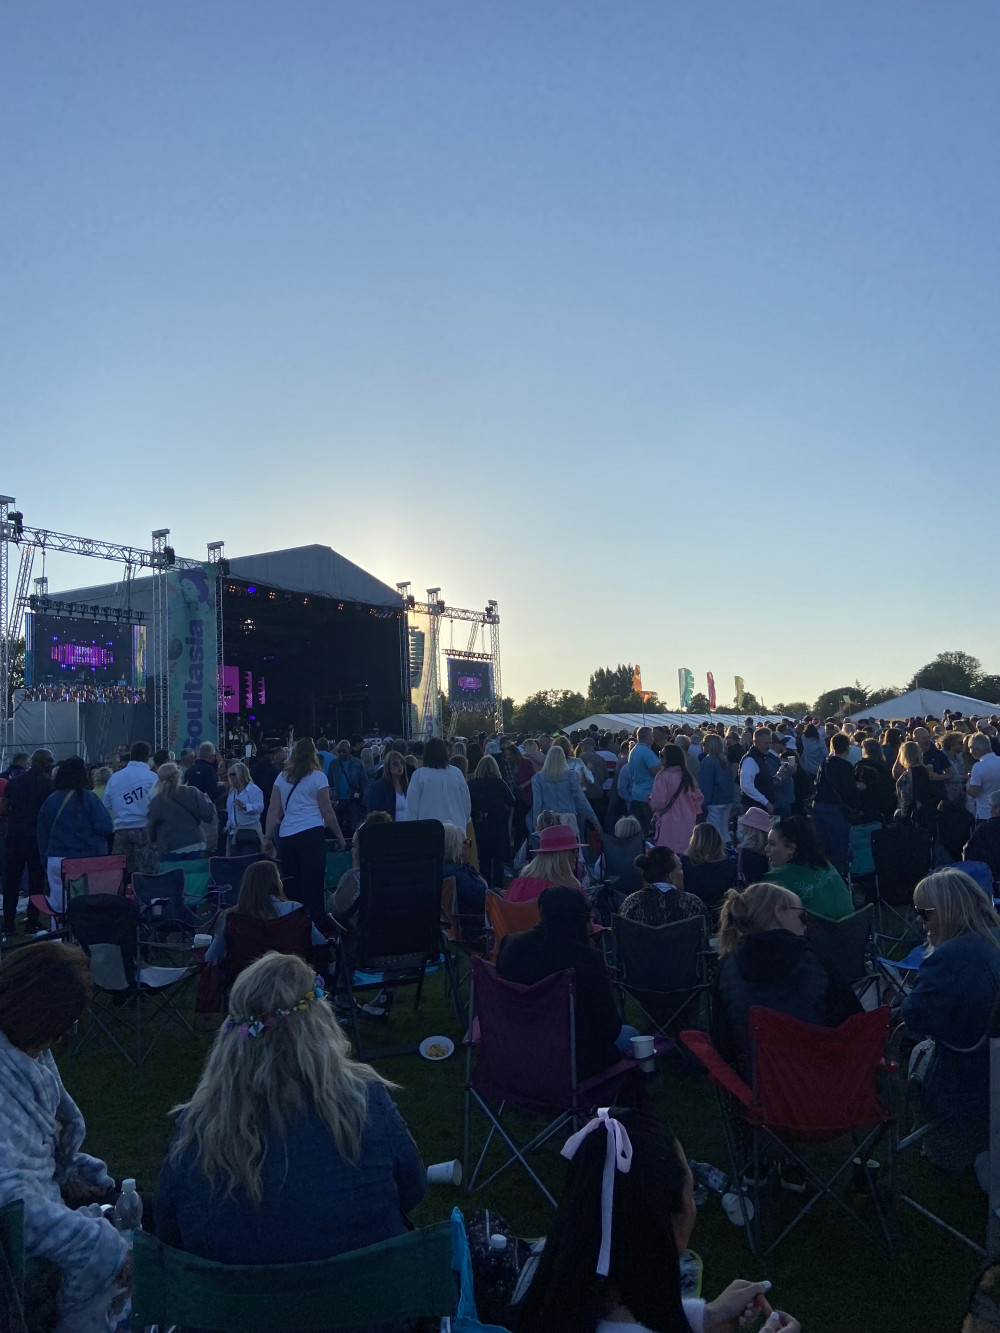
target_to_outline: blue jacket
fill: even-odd
[[[85,789],[81,794],[63,791],[53,791],[45,800],[38,815],[37,830],[39,852],[43,863],[47,857],[91,857],[108,855],[107,837],[114,831],[110,815],[94,792]]]
[[[365,797],[365,771],[360,759],[352,755],[342,762],[336,755],[332,758],[327,775],[331,793],[331,799],[335,805],[338,800],[346,799],[363,801]],[[348,797],[340,796],[340,784],[341,776],[345,776],[348,786]]]
[[[366,804],[369,813],[376,811],[382,811],[389,814],[390,818],[395,822],[396,810],[396,793],[392,783],[388,778],[383,777],[375,780],[369,787]]]
[[[570,768],[566,778],[558,782],[550,782],[541,771],[531,778],[532,798],[531,813],[534,821],[543,810],[576,815],[579,834],[584,835],[588,823],[599,828],[599,822],[593,809],[583,793],[578,775]]]
[[[699,783],[705,806],[733,804],[735,798],[735,786],[730,766],[713,755],[703,755],[700,762]]]
[[[1000,950],[976,932],[969,931],[939,944],[921,964],[914,987],[903,1005],[904,1021],[913,1032],[936,1039],[936,1049],[925,1080],[924,1097],[935,1114],[986,1115],[989,1109],[989,1046],[986,1034],[988,1021],[1000,987]]]
[[[168,1154],[159,1179],[154,1207],[156,1235],[168,1245],[225,1264],[285,1264],[327,1258],[403,1234],[408,1228],[403,1217],[424,1197],[427,1174],[409,1130],[382,1083],[368,1084],[368,1107],[358,1162],[354,1166],[339,1156],[326,1125],[310,1110],[292,1127],[285,1141],[269,1137],[263,1167],[263,1195],[260,1209],[255,1209],[241,1190],[225,1198],[223,1188],[215,1192],[197,1165],[194,1144],[175,1163]]]

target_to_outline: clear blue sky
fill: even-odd
[[[725,701],[736,671],[767,701],[811,698],[846,679],[898,684],[941,649],[963,647],[1000,672],[992,577],[1000,355],[1000,7],[992,1],[644,2],[205,0],[52,0],[6,7],[0,64],[0,490],[15,494],[30,524],[146,544],[152,527],[170,526],[178,551],[197,556],[216,537],[236,554],[319,540],[388,581],[439,586],[454,605],[501,602],[505,693],[583,687],[595,666],[638,659],[647,685],[675,703],[677,666],[714,671]],[[53,582],[93,581],[111,571],[50,560]]]

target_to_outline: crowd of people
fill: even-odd
[[[132,704],[145,702],[145,689],[124,682],[112,683],[77,682],[68,680],[41,682],[17,691],[16,700],[55,703],[73,702],[84,703],[90,702]]]
[[[988,1057],[984,1033],[1000,988],[1000,925],[989,892],[962,870],[963,854],[1000,871],[1000,739],[993,720],[946,718],[887,728],[812,720],[766,727],[645,727],[628,736],[590,730],[571,735],[299,740],[264,753],[221,754],[210,744],[175,755],[138,743],[103,767],[39,751],[19,756],[0,777],[0,819],[5,820],[3,958],[0,962],[0,1203],[24,1197],[26,1249],[62,1268],[60,1331],[97,1329],[128,1292],[128,1250],[101,1210],[117,1191],[104,1163],[81,1152],[84,1124],[50,1052],[85,1012],[91,990],[86,959],[75,946],[41,938],[37,913],[17,921],[22,886],[56,899],[62,858],[117,852],[133,874],[213,852],[266,854],[246,871],[234,911],[268,921],[306,907],[316,948],[348,930],[362,890],[359,830],[368,822],[440,821],[444,830],[444,874],[455,879],[459,911],[482,921],[488,893],[537,906],[537,924],[503,939],[495,964],[501,978],[527,986],[568,968],[576,974],[576,1061],[582,1078],[597,1074],[629,1050],[632,1035],[595,938],[594,904],[610,889],[620,916],[653,928],[695,918],[719,954],[706,1019],[717,1049],[746,1080],[753,1077],[748,1014],[756,1004],[826,1027],[837,1027],[862,1007],[855,989],[808,943],[809,918],[843,919],[857,908],[846,872],[853,827],[905,821],[932,834],[937,867],[916,886],[913,908],[927,935],[927,955],[897,1014],[913,1037],[936,1041],[922,1094],[937,1131],[927,1137],[927,1155],[943,1172],[965,1171],[987,1147]],[[223,1263],[279,1263],[326,1257],[400,1234],[427,1184],[419,1149],[391,1098],[392,1086],[350,1055],[343,1010],[329,995],[330,973],[294,956],[270,951],[231,980],[224,1018],[195,1091],[176,1111],[175,1131],[157,1186],[151,1224],[167,1243]],[[565,1146],[571,1169],[548,1242],[508,1312],[509,1327],[528,1333],[558,1328],[574,1333],[720,1333],[766,1315],[770,1328],[798,1329],[792,1316],[772,1314],[762,1284],[736,1283],[709,1303],[682,1300],[677,1256],[687,1247],[695,1212],[686,1155],[641,1094],[593,1120]],[[325,888],[326,854],[349,847],[352,863],[330,894]],[[206,966],[226,959],[226,913],[216,923]],[[606,1163],[626,1142],[633,1168],[607,1176]],[[616,866],[629,871],[628,888],[615,894]],[[378,997],[374,1012],[388,1013],[391,990]]]

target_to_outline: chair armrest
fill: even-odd
[[[746,1107],[751,1107],[753,1099],[751,1089],[733,1068],[719,1054],[707,1033],[694,1029],[682,1031],[679,1035],[682,1045],[695,1056],[703,1065],[713,1086],[734,1096]]]

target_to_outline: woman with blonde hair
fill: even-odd
[[[708,907],[715,907],[729,888],[734,887],[736,880],[736,863],[728,857],[724,843],[716,826],[707,822],[695,826],[685,854],[680,858],[686,890],[697,897]]]
[[[167,762],[160,765],[156,775],[157,779],[150,791],[146,828],[149,840],[161,860],[197,859],[204,856],[206,848],[206,837],[202,826],[216,820],[217,811],[209,798],[197,787],[181,783],[180,769],[176,763]]]
[[[503,780],[496,759],[491,755],[484,755],[469,782],[469,788],[479,868],[484,879],[491,888],[502,890],[505,882],[504,868],[511,858],[510,835],[510,818],[515,802],[513,792]]]
[[[935,1047],[922,1090],[922,1101],[937,1123],[924,1139],[924,1154],[941,1169],[955,1171],[972,1164],[976,1156],[988,1148],[989,1082],[988,1023],[1000,989],[1000,919],[987,895],[972,878],[956,867],[930,874],[917,885],[913,895],[914,911],[926,927],[929,949],[903,1007],[903,1018],[915,1034],[934,1039]]]
[[[504,899],[513,902],[523,902],[537,899],[545,888],[555,885],[574,888],[583,896],[584,892],[575,872],[579,847],[578,839],[571,823],[544,826],[539,836],[539,850],[517,878],[509,884]]]
[[[897,762],[902,770],[896,782],[900,817],[922,828],[932,829],[936,820],[936,808],[940,797],[933,784],[925,764],[924,752],[916,741],[910,740],[901,745]]]
[[[271,860],[257,862],[246,869],[243,875],[236,904],[220,914],[211,944],[206,951],[205,958],[206,963],[220,963],[226,956],[226,921],[231,912],[258,920],[275,920],[303,907],[301,903],[286,898],[277,865]],[[312,944],[318,946],[326,945],[326,938],[312,925]]]
[[[228,1018],[218,1032],[192,1099],[174,1108],[178,1123],[160,1178],[155,1207],[156,1233],[165,1243],[219,1263],[234,1264],[282,1264],[324,1259],[406,1233],[406,1214],[420,1201],[426,1189],[426,1174],[416,1146],[389,1095],[390,1086],[369,1066],[355,1062],[319,979],[302,959],[270,952],[246,969],[231,988]]]
[[[263,792],[252,780],[247,766],[241,762],[235,761],[228,766],[227,775],[229,783],[226,799],[227,825],[227,856],[250,855],[259,852],[262,840],[261,818],[264,810]]]
[[[713,995],[711,1033],[717,1049],[749,1083],[752,1077],[752,1049],[748,1014],[753,1006],[765,1007],[819,1026],[836,1027],[862,1008],[849,984],[810,948],[805,937],[805,911],[797,895],[776,883],[755,883],[741,891],[730,888],[722,902],[719,936],[720,962]]]
[[[282,773],[276,778],[267,815],[264,850],[271,856],[275,852],[275,832],[280,832],[280,856],[283,878],[294,880],[296,897],[307,907],[313,920],[321,930],[328,924],[324,907],[325,861],[326,852],[324,826],[331,830],[341,851],[346,844],[331,801],[329,783],[324,773],[312,737],[302,737],[295,741]]]
[[[549,810],[571,816],[574,830],[579,836],[588,824],[600,831],[600,825],[595,812],[584,795],[578,774],[569,767],[565,751],[558,744],[553,744],[546,755],[541,770],[531,778],[532,811]]]

